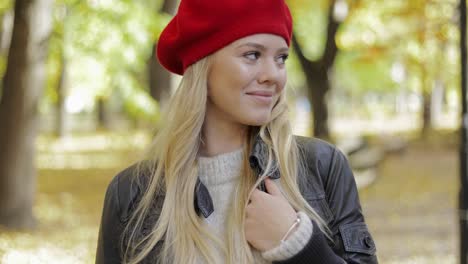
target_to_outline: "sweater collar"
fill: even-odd
[[[268,160],[268,148],[266,144],[258,134],[255,138],[253,146],[251,151],[249,155],[249,162],[250,166],[254,171],[258,177],[264,173]],[[196,211],[200,216],[200,214],[207,218],[214,212],[213,202],[207,188],[200,180],[198,177],[195,190],[194,205]],[[272,179],[276,179],[280,178],[280,172],[275,159],[274,158],[273,171],[269,177]]]

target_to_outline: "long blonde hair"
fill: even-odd
[[[188,67],[179,86],[168,105],[164,126],[157,133],[148,153],[149,162],[141,163],[134,179],[136,183],[141,185],[143,192],[126,226],[122,240],[123,262],[131,264],[138,263],[151,254],[153,249],[160,241],[164,241],[157,257],[159,263],[178,263],[191,264],[196,262],[197,256],[201,256],[206,263],[215,263],[215,257],[211,243],[218,244],[226,258],[226,263],[254,263],[255,256],[244,235],[244,227],[245,209],[250,192],[268,175],[277,168],[281,174],[280,183],[285,196],[295,210],[305,211],[313,220],[317,221],[324,232],[329,231],[325,223],[303,198],[298,187],[298,171],[303,168],[298,147],[292,134],[284,90],[272,111],[271,122],[261,127],[251,127],[246,141],[244,153],[249,154],[257,133],[267,145],[269,157],[266,171],[258,178],[249,166],[248,155],[244,155],[241,178],[234,192],[226,231],[227,245],[211,234],[202,224],[203,220],[196,212],[194,206],[194,196],[198,176],[197,165],[197,157],[201,142],[203,124],[206,111],[208,75],[210,64],[209,56]],[[151,210],[158,195],[165,195],[157,220],[151,223],[150,231],[141,237],[144,222]],[[149,179],[143,183],[140,176],[142,170],[151,172]]]

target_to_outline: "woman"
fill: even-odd
[[[320,140],[293,136],[290,127],[284,89],[287,78],[285,64],[288,54],[292,31],[292,22],[289,10],[283,0],[182,0],[177,14],[161,34],[158,44],[158,57],[162,65],[172,72],[183,75],[182,82],[170,101],[163,127],[157,134],[147,159],[119,173],[111,182],[106,193],[97,251],[96,263],[355,263],[376,263],[375,246],[364,221],[353,176],[345,157],[333,146]]]

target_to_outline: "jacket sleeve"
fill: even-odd
[[[329,171],[327,176],[324,181],[324,185],[327,202],[335,219],[330,224],[330,229],[334,231],[333,237],[334,241],[333,250],[341,256],[347,263],[356,264],[364,263],[369,264],[374,264],[378,263],[375,244],[365,222],[359,199],[358,192],[353,173],[345,156],[342,152],[334,148],[329,167]]]
[[[328,144],[319,143],[319,147],[315,148],[317,152],[310,154],[314,157],[309,160],[317,161],[317,172],[320,176],[322,188],[324,189],[327,203],[333,216],[333,220],[327,225],[332,232],[333,243],[326,237],[319,228],[316,222],[312,220],[313,226],[313,232],[309,241],[303,249],[296,255],[289,259],[283,261],[273,262],[277,264],[315,264],[341,264],[345,263],[354,264],[377,264],[378,260],[375,254],[376,250],[375,245],[365,223],[360,204],[356,185],[352,171],[346,158],[339,150]]]
[[[105,197],[101,221],[99,231],[95,264],[110,264],[121,263],[120,252],[120,239],[123,229],[119,214],[120,210],[118,192],[118,185],[119,177],[117,176],[112,180],[107,189]]]

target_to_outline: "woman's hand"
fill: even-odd
[[[246,210],[245,229],[246,240],[255,248],[260,251],[266,251],[279,245],[280,241],[295,221],[297,216],[295,211],[283,195],[280,190],[272,180],[268,178],[264,180],[268,193],[255,189],[250,196],[250,202],[247,206]]]

